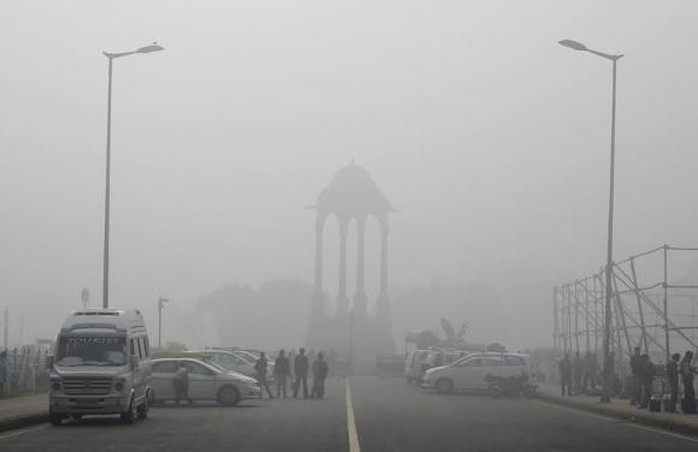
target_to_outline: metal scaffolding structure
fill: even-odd
[[[667,361],[671,353],[698,349],[698,248],[675,247],[664,245],[613,264],[612,291],[611,347],[620,369],[626,368],[634,347],[638,346],[658,363]],[[553,312],[554,320],[553,345],[556,350],[572,353],[589,351],[599,357],[603,341],[605,289],[604,267],[598,273],[555,287],[553,295]],[[669,270],[685,272],[680,277],[672,277]]]

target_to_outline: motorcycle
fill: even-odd
[[[506,377],[502,377],[494,375],[488,374],[485,378],[488,384],[489,394],[494,397],[515,397],[524,396],[528,398],[532,398],[536,396],[537,385],[530,382],[528,376],[524,374]]]

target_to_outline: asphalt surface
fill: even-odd
[[[698,450],[698,439],[655,430],[533,400],[519,399],[493,399],[485,396],[463,395],[444,396],[424,392],[397,379],[358,377],[351,380],[351,400],[360,450],[367,452],[402,451],[626,451],[677,451]],[[350,451],[346,383],[339,379],[328,382],[326,401],[294,400],[247,401],[236,407],[226,408],[213,404],[175,407],[169,406],[152,409],[150,418],[130,426],[121,424],[118,418],[94,417],[56,427],[46,425],[0,434],[0,452],[99,451],[285,451]]]

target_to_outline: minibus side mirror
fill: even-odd
[[[135,370],[136,369],[138,368],[139,360],[137,355],[131,355],[130,365],[131,369]]]
[[[51,355],[47,355],[45,361],[45,367],[47,370],[51,370],[53,367],[54,361],[54,357]]]

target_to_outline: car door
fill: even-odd
[[[214,388],[216,372],[198,362],[188,360],[184,362],[187,368],[189,377],[189,396],[191,399],[204,400],[210,400],[215,399],[214,392]]]
[[[153,363],[152,367],[151,386],[157,400],[168,400],[174,398],[174,390],[173,381],[177,362],[173,360],[167,360],[165,361],[158,361]]]
[[[457,389],[472,389],[476,388],[480,385],[479,381],[484,379],[483,367],[484,357],[477,355],[464,360],[453,367],[455,374],[454,382]]]
[[[490,375],[500,377],[507,377],[508,373],[507,372],[508,368],[505,364],[503,357],[499,356],[485,356],[483,362],[483,371],[482,373],[483,377],[481,383],[480,381],[479,389],[485,389],[488,387],[488,383],[486,379],[487,375]]]

